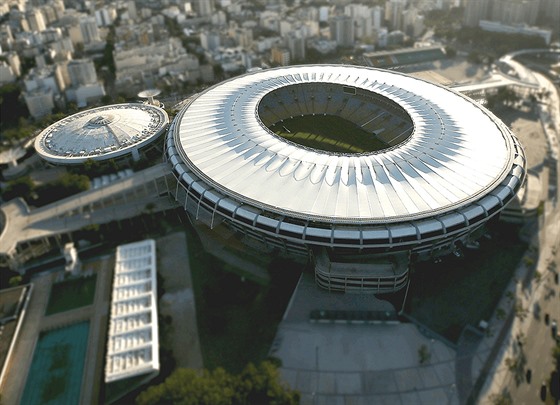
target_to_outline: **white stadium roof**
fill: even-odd
[[[202,93],[180,112],[174,132],[175,144],[182,159],[197,176],[218,191],[241,202],[286,216],[333,222],[383,223],[417,219],[455,210],[481,198],[494,189],[511,173],[517,154],[523,155],[509,130],[488,111],[458,93],[416,78],[393,72],[353,66],[331,65],[306,65],[258,71],[219,84]],[[392,100],[406,111],[414,125],[411,136],[399,144],[384,150],[362,154],[334,153],[304,147],[279,137],[266,127],[259,117],[259,104],[265,95],[283,87],[306,83],[343,85],[365,90]],[[304,106],[308,112],[325,113],[318,107],[311,107],[304,94],[297,103],[287,98],[284,104]],[[297,111],[292,115],[306,115]]]
[[[154,372],[159,371],[159,352],[156,298],[156,249],[154,240],[146,240],[139,242],[123,245],[117,247],[111,306],[110,322],[108,336],[105,381],[110,382]]]
[[[148,144],[164,132],[169,122],[167,114],[163,109],[147,104],[127,103],[101,107],[83,111],[67,117],[53,124],[41,132],[36,139],[35,147],[41,157],[50,162],[63,164],[82,163],[88,159],[103,160],[114,158],[131,152]]]

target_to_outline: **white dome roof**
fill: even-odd
[[[352,66],[309,65],[257,71],[219,84],[202,93],[183,110],[175,129],[175,144],[186,165],[208,184],[237,200],[281,214],[304,218],[328,219],[332,222],[390,222],[421,218],[452,210],[479,199],[502,182],[511,170],[516,152],[512,136],[508,129],[489,112],[465,97],[448,89],[411,77],[393,72]],[[264,96],[279,88],[304,83],[329,83],[363,89],[390,99],[403,108],[410,117],[414,127],[411,136],[393,147],[375,152],[359,154],[341,154],[307,148],[281,138],[268,129],[259,118],[258,107]],[[313,113],[321,113],[320,107],[314,107]]]
[[[166,112],[160,108],[151,105],[127,103],[100,107],[87,110],[69,116],[53,124],[41,132],[35,142],[35,148],[44,159],[54,163],[70,164],[75,163],[83,163],[86,159],[105,160],[124,155],[151,142],[166,130],[169,119]]]

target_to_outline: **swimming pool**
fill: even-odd
[[[82,322],[65,327],[42,333],[37,343],[28,375],[21,403],[26,405],[67,404],[75,404],[79,402],[89,331],[89,322]]]

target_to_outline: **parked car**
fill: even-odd
[[[546,400],[547,394],[547,388],[546,383],[547,382],[543,381],[540,388],[540,397],[543,402]]]

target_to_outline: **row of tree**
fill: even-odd
[[[138,396],[136,400],[138,405],[166,404],[183,405],[294,405],[299,403],[299,394],[280,382],[278,367],[273,361],[262,361],[257,367],[251,363],[244,368],[241,373],[234,375],[221,368],[217,368],[211,371],[205,370],[200,372],[192,369],[178,368],[161,384],[149,388]]]
[[[90,182],[88,177],[84,175],[69,173],[65,173],[58,180],[37,186],[29,176],[24,176],[12,181],[8,182],[6,187],[2,193],[2,200],[7,201],[19,197],[23,198],[28,204],[36,206],[42,206],[67,197],[74,194],[90,189]]]

